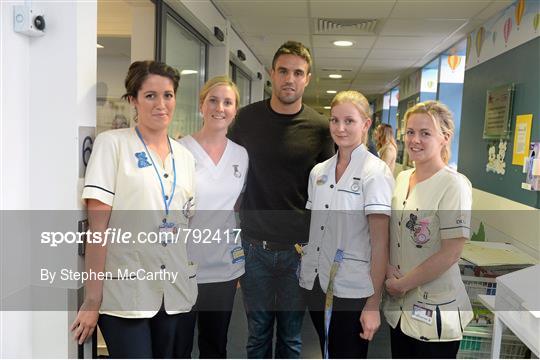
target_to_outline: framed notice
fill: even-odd
[[[484,139],[507,139],[510,134],[510,124],[514,90],[514,83],[487,90],[486,102],[485,118],[483,136]]]
[[[527,114],[525,115],[518,115],[516,118],[516,124],[514,134],[514,142],[512,162],[513,165],[524,165],[524,158],[528,155],[531,132],[533,114]]]

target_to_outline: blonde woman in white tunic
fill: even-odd
[[[321,350],[327,358],[366,358],[369,343],[380,326],[379,310],[388,255],[388,228],[394,180],[386,164],[367,150],[365,143],[371,122],[368,100],[357,91],[345,91],[337,94],[331,103],[330,133],[338,148],[338,153],[328,160],[318,164],[311,171],[308,188],[308,201],[305,208],[311,209],[310,235],[308,245],[304,247],[300,273],[300,286],[307,290],[306,297],[312,320],[319,336]]]
[[[195,187],[197,200],[197,210],[191,221],[193,230],[192,235],[188,240],[188,257],[198,265],[197,277],[199,294],[195,308],[197,314],[199,354],[201,358],[226,358],[227,334],[238,281],[244,270],[244,255],[235,218],[234,208],[244,185],[248,167],[248,157],[246,149],[226,138],[227,131],[237,112],[239,100],[238,88],[228,77],[218,76],[208,81],[201,90],[199,101],[200,109],[203,119],[203,127],[193,135],[184,137],[180,141],[194,156],[196,163]]]
[[[450,144],[454,129],[452,115],[446,106],[436,101],[429,101],[415,105],[405,115],[406,132],[405,146],[410,158],[415,164],[415,168],[399,173],[392,201],[392,211],[390,245],[390,264],[387,271],[386,289],[389,295],[384,306],[384,313],[391,327],[392,357],[397,358],[455,358],[457,353],[464,328],[472,318],[471,306],[461,278],[458,263],[465,241],[469,239],[472,196],[471,185],[466,177],[447,166],[450,155]]]

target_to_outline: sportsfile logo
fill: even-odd
[[[223,230],[191,228],[185,228],[175,229],[171,231],[163,231],[141,232],[135,234],[118,228],[109,228],[102,232],[93,232],[90,230],[83,232],[41,232],[41,244],[49,245],[51,247],[57,247],[62,244],[82,244],[86,243],[104,246],[108,244],[140,244],[177,243],[184,242],[209,244],[216,243],[239,244],[241,229],[236,228]]]

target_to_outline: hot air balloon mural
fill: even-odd
[[[505,42],[505,46],[506,46],[512,29],[512,22],[511,18],[508,18],[504,24],[503,33]]]
[[[539,25],[540,19],[540,13],[536,13],[536,14],[533,19],[533,26],[536,33],[537,30]]]
[[[452,71],[454,71],[459,65],[461,61],[461,57],[456,55],[450,55],[447,60],[448,64]]]
[[[477,57],[480,57],[481,51],[484,41],[485,30],[484,27],[480,27],[477,32],[476,37],[476,47]]]
[[[472,35],[470,32],[467,37],[466,46],[466,61],[468,61],[471,47],[472,45]]]
[[[515,17],[517,28],[519,31],[519,26],[525,10],[525,0],[520,0],[516,3],[515,12]]]

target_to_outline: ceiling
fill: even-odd
[[[296,0],[211,0],[227,18],[238,34],[269,71],[274,53],[281,44],[288,40],[298,40],[310,48],[313,58],[312,80],[304,95],[304,101],[318,110],[329,104],[333,96],[325,91],[354,89],[372,97],[385,92],[398,84],[399,79],[426,64],[436,56],[461,40],[491,17],[512,4],[514,0]],[[351,40],[354,44],[350,48],[338,48],[331,43],[335,40]],[[342,79],[329,79],[328,74],[341,73]],[[322,23],[338,25],[323,27]]]

